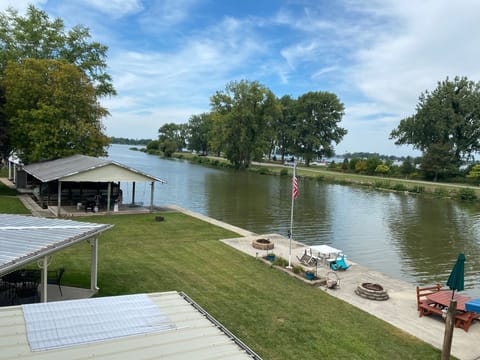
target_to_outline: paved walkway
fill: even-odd
[[[348,270],[336,272],[340,278],[340,287],[333,289],[328,289],[323,286],[319,286],[319,291],[323,291],[337,298],[361,309],[428,343],[441,350],[443,343],[445,324],[438,316],[429,316],[419,317],[416,307],[416,294],[415,285],[388,276],[380,272],[372,270],[362,265],[346,260],[353,265]],[[266,251],[253,248],[252,240],[259,238],[268,238],[274,242],[273,253],[287,260],[292,254],[291,260],[292,266],[299,263],[297,256],[301,257],[307,246],[295,241],[290,242],[287,238],[277,234],[267,234],[257,235],[253,233],[239,228],[178,207],[172,207],[177,210],[230,230],[235,231],[244,237],[221,240],[226,244],[252,256],[266,256]],[[463,360],[480,360],[480,348],[477,344],[480,337],[480,322],[474,322],[468,332],[458,328],[454,329],[451,355]],[[366,282],[381,284],[388,293],[389,297],[388,301],[375,301],[362,298],[354,293],[358,285]],[[325,277],[329,269],[325,266],[318,266],[318,277]]]

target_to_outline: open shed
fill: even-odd
[[[56,214],[60,216],[62,205],[69,206],[80,206],[84,209],[93,211],[102,208],[108,212],[115,209],[115,205],[119,205],[124,201],[120,187],[120,182],[132,182],[135,189],[135,182],[147,182],[151,183],[150,198],[150,209],[153,209],[154,189],[155,182],[166,183],[166,181],[110,160],[82,155],[74,155],[70,157],[49,161],[25,165],[18,171],[16,184],[18,189],[29,189],[43,208],[53,205],[57,207]],[[135,190],[132,194],[131,205],[135,205]]]

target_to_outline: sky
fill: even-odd
[[[101,101],[111,114],[103,123],[109,136],[132,138],[156,138],[160,127],[166,123],[187,123],[191,115],[210,111],[210,98],[215,92],[224,90],[228,82],[241,80],[258,81],[279,97],[290,94],[294,99],[310,91],[328,91],[336,94],[345,107],[345,114],[340,125],[349,132],[335,148],[337,155],[349,152],[369,152],[396,156],[421,155],[408,146],[397,146],[388,136],[402,119],[414,114],[420,93],[435,90],[439,81],[463,75],[476,82],[480,81],[480,21],[480,0],[424,0],[420,1],[374,0],[226,0],[68,0],[0,0],[0,12],[11,6],[23,13],[29,3],[47,12],[50,18],[61,17],[68,29],[79,24],[89,27],[93,40],[108,46],[108,70],[118,95]]]

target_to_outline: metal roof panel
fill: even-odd
[[[93,358],[101,360],[113,359],[117,360],[128,359],[142,360],[155,358],[168,359],[261,359],[226,329],[198,306],[177,292],[158,293],[146,294],[158,308],[175,326],[175,330],[149,333],[139,335],[116,337],[97,342],[77,345],[56,349],[40,351],[31,351],[27,338],[27,331],[22,307],[18,306],[0,308],[0,334],[6,337],[6,346],[2,346],[0,354],[0,360],[14,358],[44,359],[55,360],[72,359],[70,360]],[[82,316],[82,310],[73,306],[65,311],[65,316]],[[48,336],[62,336],[53,331]],[[68,302],[73,304],[79,300],[73,300]],[[94,302],[101,298],[93,298]],[[101,300],[115,299],[114,297]]]
[[[42,218],[30,216],[6,214],[0,214],[0,275],[11,271],[15,268],[19,266],[35,260],[79,241],[95,236],[113,226],[112,225],[81,222],[71,220]]]
[[[89,181],[93,182],[106,181],[157,181],[162,183],[166,183],[166,181],[104,158],[99,158],[78,154],[69,157],[26,165],[22,168],[27,173],[43,182],[48,182],[56,180],[67,181]],[[113,167],[119,169],[115,175],[107,171],[101,172],[106,175],[112,175],[101,180],[98,178],[99,171],[97,170],[107,166],[111,169]]]

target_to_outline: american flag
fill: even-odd
[[[294,201],[298,196],[298,183],[297,178],[295,175],[293,178],[293,189],[292,194]]]

